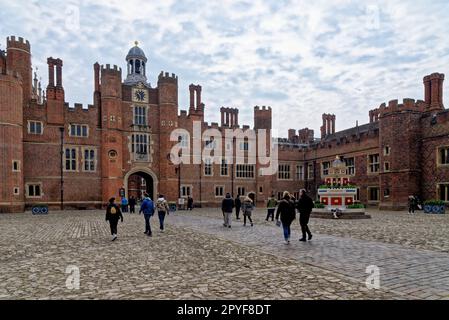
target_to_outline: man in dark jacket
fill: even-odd
[[[136,199],[134,196],[131,196],[129,200],[129,202],[130,214],[135,213]]]
[[[230,193],[227,193],[225,199],[223,199],[222,204],[222,209],[224,220],[224,227],[232,228],[231,227],[232,217],[233,209],[235,205],[234,201],[232,198]]]
[[[237,220],[240,220],[240,217],[239,216],[242,205],[241,199],[240,198],[240,194],[238,194],[235,200],[236,217]]]
[[[297,204],[298,211],[300,212],[300,223],[303,237],[298,241],[306,242],[307,241],[306,236],[307,234],[309,242],[312,238],[312,234],[308,226],[309,221],[311,212],[314,207],[314,203],[312,199],[308,196],[305,190],[301,190],[301,195],[299,200]]]
[[[115,202],[115,198],[111,198],[107,207],[106,214],[106,221],[109,221],[111,230],[112,237],[112,241],[115,241],[117,238],[117,228],[118,222],[121,218],[121,222],[123,223],[123,216],[121,211],[119,207]]]
[[[279,222],[279,218],[280,218],[284,232],[285,244],[288,245],[290,244],[291,230],[291,226],[292,222],[296,219],[296,214],[295,210],[294,203],[291,202],[291,198],[289,192],[285,191],[283,195],[283,199],[279,203],[277,210],[276,217],[277,225]]]
[[[151,227],[150,222],[151,217],[154,215],[155,208],[154,207],[154,203],[150,198],[148,194],[145,194],[145,197],[143,201],[139,212],[144,214],[145,224],[145,231],[144,233],[151,237],[152,235]]]

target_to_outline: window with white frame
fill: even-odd
[[[20,195],[20,191],[19,187],[14,187],[13,190],[13,195],[17,196]]]
[[[445,147],[441,147],[439,148],[438,157],[438,164],[441,165],[449,165],[449,147],[447,146]]]
[[[136,161],[137,160],[141,160],[146,161],[148,160],[149,148],[149,136],[146,134],[133,134],[131,139],[132,141],[132,152],[135,156]]]
[[[70,148],[66,148],[65,151],[65,171],[76,171],[77,169],[77,149],[72,147]]]
[[[95,150],[93,149],[85,149],[84,152],[84,156],[83,160],[84,164],[84,171],[91,171],[91,172],[95,171]]]
[[[190,186],[182,185],[181,188],[181,197],[185,198],[188,197],[192,195],[191,190],[192,187]]]
[[[239,164],[237,165],[236,166],[236,177],[239,178],[254,178],[255,176],[255,166],[253,165],[243,164]]]
[[[80,124],[71,124],[70,127],[70,136],[75,137],[88,137],[88,125]]]
[[[26,196],[29,197],[33,197],[37,198],[42,197],[42,191],[41,184],[27,184],[26,191],[27,189],[27,193]]]
[[[280,164],[278,167],[278,179],[281,180],[289,180],[291,177],[290,165],[288,164]]]
[[[228,164],[227,160],[226,159],[222,159],[220,171],[220,175],[223,176],[227,176],[229,175]]]
[[[215,189],[215,197],[223,197],[224,195],[224,186],[216,186]]]
[[[368,172],[371,173],[378,173],[380,168],[379,155],[379,154],[368,155]]]
[[[31,134],[42,135],[43,133],[43,123],[39,121],[28,121],[28,133]]]
[[[384,149],[384,156],[386,156],[390,155],[390,147],[389,146],[385,146]]]
[[[350,157],[352,158],[344,158],[344,160],[346,167],[346,174],[349,175],[355,175],[355,161],[354,157]]]
[[[302,181],[304,180],[304,167],[301,165],[297,165],[296,168],[296,176],[297,180]]]
[[[390,163],[388,162],[384,162],[384,172],[389,172],[390,170]]]
[[[12,171],[15,172],[20,172],[21,170],[20,165],[20,161],[18,160],[13,160],[12,165]]]
[[[212,160],[209,158],[205,160],[204,169],[204,175],[207,176],[211,176],[213,175]]]
[[[138,125],[143,126],[147,125],[146,112],[146,107],[142,106],[135,106],[134,109],[134,125]]]
[[[330,162],[322,162],[322,176],[326,176],[329,175]]]
[[[245,187],[238,187],[237,189],[238,195],[243,196],[247,195],[246,194],[246,190]]]
[[[309,164],[308,166],[308,170],[307,174],[308,176],[308,180],[313,180],[314,178],[314,169],[313,164]]]

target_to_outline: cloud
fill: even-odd
[[[92,2],[85,0],[55,1],[14,1],[0,0],[0,36],[2,40],[11,35],[22,36],[32,42],[33,62],[45,80],[47,76],[45,62],[48,55],[64,59],[64,83],[67,101],[91,103],[93,80],[92,64],[96,62],[125,66],[124,57],[136,39],[149,57],[148,73],[150,82],[154,85],[161,70],[177,73],[180,80],[180,110],[188,106],[188,84],[197,82],[203,86],[203,99],[206,104],[206,122],[219,122],[219,107],[224,106],[241,108],[240,122],[251,124],[254,105],[272,105],[274,112],[273,126],[284,136],[289,128],[310,127],[319,132],[322,113],[336,113],[338,131],[353,126],[357,120],[361,123],[368,121],[368,111],[386,101],[406,97],[423,99],[422,77],[433,72],[448,73],[449,49],[449,27],[445,14],[449,9],[447,1],[398,1],[370,1],[362,3],[348,0],[330,1],[317,0],[312,2],[299,0],[269,1],[128,1],[110,0]]]

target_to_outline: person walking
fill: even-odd
[[[188,198],[187,209],[191,211],[193,210],[193,199],[190,195]]]
[[[296,219],[295,209],[293,204],[290,199],[290,195],[288,191],[284,191],[283,198],[279,203],[277,210],[276,217],[276,224],[279,225],[281,221],[283,229],[284,234],[285,244],[288,245],[290,244],[291,232],[291,226],[292,222]],[[280,217],[280,222],[278,221]]]
[[[238,194],[235,200],[236,219],[239,220],[240,220],[240,211],[242,207],[242,203],[241,201],[240,194]]]
[[[307,241],[306,237],[308,234],[308,241],[312,240],[312,234],[308,226],[309,221],[311,212],[314,207],[314,203],[312,199],[307,195],[306,190],[302,189],[301,192],[300,198],[297,204],[298,210],[300,214],[300,222],[302,233],[302,237],[299,241],[303,242]]]
[[[121,203],[122,211],[123,213],[127,213],[128,211],[128,201],[126,197],[124,197],[121,199]]]
[[[137,202],[135,197],[133,196],[131,196],[129,200],[129,204],[130,214],[135,213],[135,207]]]
[[[242,207],[243,214],[244,218],[244,226],[246,226],[246,224],[247,218],[251,224],[251,227],[255,226],[254,225],[252,219],[252,212],[254,208],[253,202],[251,198],[248,196],[246,196],[243,202]]]
[[[417,201],[415,197],[411,195],[410,197],[409,195],[408,202],[408,212],[409,214],[413,214],[415,213],[415,209],[416,207]]]
[[[222,204],[222,211],[224,219],[224,227],[231,228],[232,219],[232,215],[235,204],[233,199],[232,198],[230,193],[227,193],[225,199],[223,199]]]
[[[154,203],[151,199],[148,194],[145,194],[145,197],[141,205],[139,213],[143,213],[145,221],[145,231],[144,233],[148,235],[150,237],[152,237],[152,232],[150,222],[151,217],[154,215],[155,208],[154,207]]]
[[[112,241],[115,241],[117,238],[117,230],[118,222],[121,218],[121,222],[123,223],[123,216],[121,211],[119,207],[115,202],[115,198],[111,198],[107,207],[106,212],[106,219],[110,224],[111,233],[112,237]]]
[[[270,216],[271,217],[271,221],[274,221],[274,216],[277,204],[277,200],[275,198],[274,194],[272,194],[267,203],[267,214],[266,221],[269,221]]]
[[[156,203],[156,208],[157,208],[160,225],[160,231],[163,232],[164,232],[164,223],[166,215],[169,215],[169,208],[168,203],[165,199],[163,195],[160,195]]]

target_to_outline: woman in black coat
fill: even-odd
[[[123,223],[123,216],[121,211],[119,207],[115,202],[115,198],[111,198],[107,207],[106,214],[106,221],[109,221],[111,230],[112,237],[112,241],[115,241],[117,238],[117,228],[118,222],[121,218],[121,222]]]
[[[279,224],[279,217],[282,224],[283,229],[284,233],[285,243],[286,245],[290,244],[291,230],[291,226],[292,222],[296,219],[296,215],[294,203],[291,200],[290,194],[286,191],[283,195],[283,199],[279,203],[277,210],[276,217],[277,224]]]
[[[298,202],[298,210],[300,213],[300,223],[303,237],[298,241],[306,242],[307,241],[306,236],[308,235],[309,242],[312,238],[312,234],[308,226],[309,221],[311,212],[314,207],[314,203],[312,199],[308,196],[305,190],[301,190],[301,194],[300,198]]]

